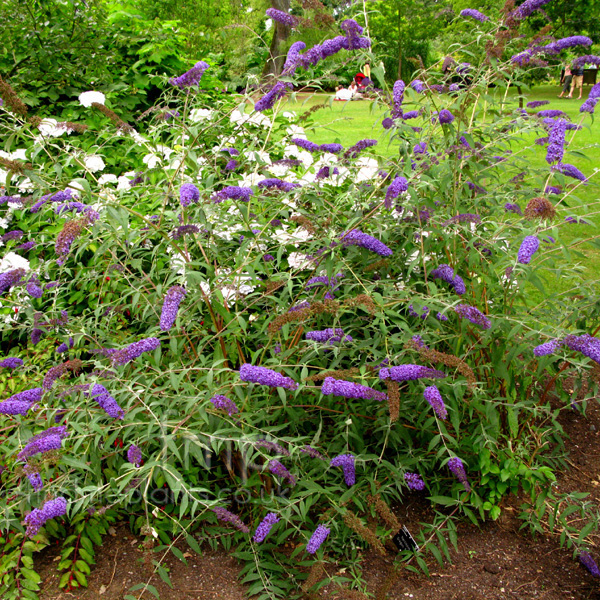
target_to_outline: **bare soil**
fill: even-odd
[[[486,523],[480,529],[467,522],[459,524],[459,552],[452,551],[452,562],[441,567],[434,561],[429,561],[431,577],[404,572],[389,589],[388,600],[491,600],[502,599],[537,600],[600,599],[600,580],[596,579],[572,557],[572,551],[560,547],[557,536],[549,534],[532,537],[526,529],[522,531],[517,498],[513,499],[498,521]],[[121,524],[106,537],[97,555],[97,562],[88,578],[89,588],[66,592],[59,589],[56,567],[59,546],[46,549],[38,559],[37,568],[43,580],[42,600],[121,600],[133,584],[149,582],[155,586],[162,600],[242,600],[246,597],[244,587],[238,583],[239,564],[225,551],[214,552],[207,548],[201,556],[181,546],[187,560],[187,567],[171,553],[164,558],[174,589],[167,586],[154,571],[151,560],[160,556],[143,548],[142,541]],[[590,402],[585,416],[574,410],[563,411],[561,422],[568,437],[569,469],[560,474],[558,487],[561,492],[576,491],[588,492],[595,505],[600,504],[600,405]],[[393,558],[366,551],[363,556],[361,568],[366,582],[365,596],[344,592],[331,586],[324,587],[312,598],[382,598],[382,587],[389,573]],[[403,505],[395,508],[396,517],[412,531],[418,531],[420,522],[431,522],[431,510],[424,496],[414,495]],[[327,573],[331,575],[343,569],[343,565],[326,565]],[[132,594],[137,598],[154,598],[148,591],[141,596],[139,591]],[[598,536],[587,539],[600,549],[600,540]],[[598,552],[592,552],[598,560]]]

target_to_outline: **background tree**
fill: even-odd
[[[386,77],[391,81],[398,79],[409,79],[417,67],[408,59],[421,59],[426,67],[429,63],[431,43],[453,16],[447,5],[436,0],[376,0],[368,5],[370,11],[369,22],[370,33],[376,44],[376,50],[382,57],[386,71]]]

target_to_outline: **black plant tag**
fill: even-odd
[[[419,547],[406,527],[407,526],[403,526],[401,530],[393,537],[393,541],[400,551],[406,550],[415,551],[419,551]]]

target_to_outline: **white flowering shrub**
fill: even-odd
[[[301,118],[277,106],[254,112],[243,98],[202,92],[195,87],[209,65],[199,63],[175,83],[143,132],[121,121],[97,93],[82,94],[81,102],[113,121],[90,129],[26,118],[5,102],[0,123],[6,142],[2,157],[0,297],[2,320],[2,471],[3,598],[34,597],[38,586],[30,555],[56,536],[65,539],[62,586],[84,586],[96,543],[111,521],[127,513],[135,530],[166,545],[183,536],[196,551],[200,540],[237,548],[251,593],[264,598],[290,598],[330,580],[317,569],[322,560],[343,559],[365,542],[383,554],[400,525],[388,505],[418,493],[473,520],[499,517],[501,500],[510,492],[547,493],[554,476],[541,448],[559,440],[559,429],[549,395],[554,389],[568,409],[570,396],[559,383],[568,374],[587,398],[596,388],[587,378],[600,360],[595,332],[598,316],[593,287],[563,268],[561,232],[577,225],[557,200],[592,182],[561,158],[567,119],[509,110],[503,96],[486,92],[492,78],[501,87],[516,74],[509,65],[472,67],[470,84],[448,90],[426,73],[410,87],[395,83],[384,125],[400,151],[394,159],[383,159],[370,139],[349,148],[311,142]],[[515,149],[525,133],[549,130],[554,168],[532,169]],[[415,533],[421,553],[401,552],[395,568],[412,559],[425,567],[425,552],[440,558],[435,532],[444,529],[455,542],[455,522],[440,513],[439,520]],[[540,277],[549,271],[573,280],[578,298],[543,288]],[[525,301],[533,286],[542,287],[543,301],[533,308]],[[369,513],[378,517],[377,530],[367,529],[361,519]],[[277,551],[287,541],[295,543],[289,556]],[[346,586],[351,579],[335,576],[336,585]],[[294,579],[278,575],[282,570],[295,571]]]

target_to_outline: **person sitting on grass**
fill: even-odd
[[[349,101],[354,99],[358,99],[362,98],[362,94],[359,93],[357,84],[354,80],[350,85],[348,89],[343,88],[341,85],[336,88],[336,93],[335,100],[345,101]]]

